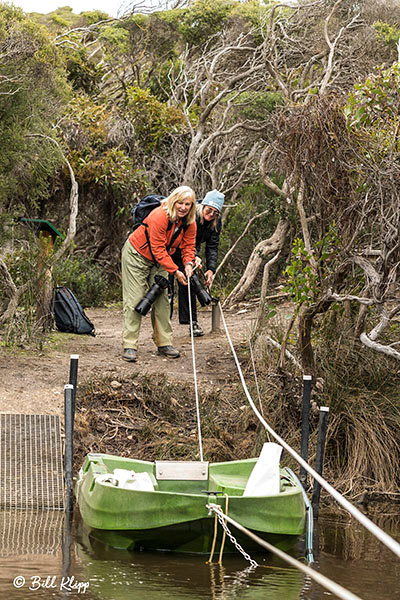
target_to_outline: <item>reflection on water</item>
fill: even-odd
[[[64,516],[63,511],[28,511],[15,509],[0,512],[0,598],[6,597],[10,599],[28,597],[27,591],[33,579],[39,575],[50,575],[58,578],[62,577],[62,549],[61,544]],[[22,586],[18,588],[13,585],[14,578],[19,578],[15,583]]]
[[[38,554],[49,555],[57,554],[64,520],[64,513],[61,511],[47,510],[43,511],[28,511],[15,509],[0,511],[0,557],[20,555]]]
[[[304,577],[296,570],[274,567],[273,559],[260,556],[256,558],[262,566],[255,569],[246,566],[246,561],[239,557],[226,556],[222,565],[206,563],[207,557],[164,553],[127,552],[109,549],[92,540],[83,532],[77,545],[77,552],[83,566],[85,575],[92,582],[91,591],[97,593],[97,597],[106,600],[120,600],[125,599],[128,587],[130,597],[160,600],[166,598],[190,598],[194,600],[209,598],[214,600],[239,598],[245,600],[256,600],[260,598],[267,600],[297,600],[301,591]]]
[[[363,527],[346,514],[329,514],[321,518],[315,534],[316,539],[318,568],[325,574],[356,594],[364,600],[400,600],[400,560],[384,545],[373,536]],[[371,520],[396,540],[400,542],[400,520],[399,507],[392,506],[378,514],[370,516]],[[320,595],[308,595],[307,600],[320,599]]]
[[[301,574],[268,554],[255,557],[261,566],[252,570],[241,556],[225,555],[222,565],[206,563],[208,557],[161,553],[132,553],[110,549],[90,537],[75,514],[73,532],[60,511],[27,512],[23,511],[7,511],[0,514],[0,597],[12,600],[31,598],[37,600],[80,598],[87,600],[151,599],[224,600],[325,600],[330,594]],[[348,516],[337,515],[321,515],[316,534],[318,545],[315,549],[316,561],[315,568],[366,600],[400,599],[400,561],[385,547]],[[399,515],[385,515],[373,520],[392,536],[399,538]],[[25,577],[25,584],[19,588],[12,585],[15,577]],[[61,586],[62,582],[83,585],[80,589],[76,587],[68,592],[68,585]],[[294,554],[300,556],[303,547],[301,542]]]

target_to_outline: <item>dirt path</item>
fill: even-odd
[[[143,319],[139,346],[137,363],[127,363],[121,357],[122,310],[117,308],[103,309],[87,309],[87,314],[96,326],[96,338],[69,334],[57,334],[58,342],[50,345],[42,352],[0,350],[0,376],[1,380],[0,403],[0,412],[35,414],[63,414],[63,386],[68,383],[70,354],[79,354],[78,384],[94,375],[106,375],[117,380],[122,379],[133,371],[143,373],[164,373],[178,381],[193,381],[193,367],[190,336],[187,326],[180,326],[175,315],[173,319],[174,344],[181,352],[181,358],[173,360],[160,357],[151,338],[151,325],[149,315]],[[211,309],[199,311],[199,322],[207,335],[195,339],[196,364],[199,383],[204,382],[210,384],[226,381],[227,375],[237,373],[225,333],[211,333]],[[246,340],[253,316],[250,306],[231,311],[225,311],[224,316],[234,345]]]

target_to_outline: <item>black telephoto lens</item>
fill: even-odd
[[[192,288],[196,295],[200,303],[203,307],[211,303],[212,299],[209,293],[202,286],[196,273],[193,273],[191,277],[191,284]]]
[[[143,298],[140,301],[135,308],[136,311],[143,316],[147,314],[156,298],[168,287],[168,280],[164,277],[160,275],[155,275],[155,282],[150,288]]]

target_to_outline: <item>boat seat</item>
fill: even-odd
[[[232,495],[242,495],[246,486],[248,480],[248,476],[229,475],[225,474],[213,473],[209,477],[209,491],[220,491],[227,494]]]
[[[156,480],[185,481],[205,481],[208,477],[208,461],[174,461],[155,461]]]

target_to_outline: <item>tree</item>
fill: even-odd
[[[40,143],[34,138],[29,138],[27,134],[38,132],[51,134],[54,119],[58,116],[69,93],[62,62],[46,31],[23,15],[22,10],[2,4],[0,8],[0,183],[0,206],[6,203],[9,211],[19,197],[34,202],[48,192],[49,176],[61,162],[56,151]]]
[[[0,259],[2,279],[4,283],[3,308],[0,323],[11,322],[23,295],[32,282],[25,282],[20,285],[15,284],[6,262],[12,263],[15,250],[6,247],[7,234],[13,221],[13,217],[29,215],[32,210],[38,211],[43,198],[49,194],[50,180],[62,162],[53,128],[54,121],[60,114],[69,92],[62,61],[44,28],[34,23],[23,14],[21,10],[3,4],[0,8],[0,205],[1,213],[8,212],[7,218],[1,220],[0,238],[2,247]],[[47,314],[49,311],[49,299],[46,288],[39,285],[43,272],[34,274],[38,286],[36,292],[46,294]]]
[[[348,65],[356,59],[362,42],[372,31],[355,7],[339,0],[334,6],[317,3],[310,8],[300,4],[291,18],[273,6],[266,35],[269,51],[266,61],[267,69],[285,101],[285,106],[276,111],[270,122],[269,142],[264,149],[260,167],[263,182],[282,198],[282,216],[291,215],[292,231],[298,221],[300,237],[295,246],[293,259],[287,270],[293,295],[299,302],[299,340],[303,368],[308,372],[314,372],[311,333],[314,318],[339,302],[358,299],[348,291],[353,289],[357,278],[351,276],[357,263],[358,286],[364,290],[358,301],[364,306],[376,306],[382,314],[381,324],[373,329],[372,338],[378,335],[398,312],[398,307],[387,308],[398,264],[396,245],[397,219],[393,211],[398,201],[396,190],[386,197],[389,188],[396,189],[396,160],[383,168],[382,147],[375,146],[372,159],[359,132],[350,135],[344,115],[344,93],[353,82]],[[237,301],[244,297],[263,262],[284,245],[283,237],[278,245],[271,244],[273,238],[259,242],[239,283],[228,298],[227,302]],[[373,264],[364,254],[382,245],[382,256],[390,256],[390,265],[385,258]],[[278,189],[269,174],[277,171],[286,176],[283,187]],[[368,55],[361,63],[354,62],[360,74],[371,65]],[[323,40],[318,35],[317,23],[321,21],[321,11],[325,11]],[[384,155],[386,160],[397,155],[395,143]],[[366,226],[373,214],[375,236]],[[357,116],[362,107],[353,103],[352,109]],[[397,350],[386,348],[386,352],[396,357]],[[391,237],[388,233],[390,222],[394,224]],[[363,310],[356,326],[361,327]],[[378,208],[385,198],[385,210]],[[395,122],[390,132],[397,131]],[[356,176],[357,172],[363,173],[361,179]],[[382,271],[376,269],[382,261]],[[360,337],[366,343],[366,333]],[[350,260],[347,255],[353,252],[354,256]],[[376,141],[376,134],[369,133]],[[392,88],[389,98],[395,93]],[[372,347],[371,336],[367,336]]]
[[[339,303],[352,302],[360,307],[357,320],[353,325],[353,334],[359,336],[363,344],[400,359],[399,351],[391,344],[378,344],[377,340],[400,311],[395,292],[399,282],[400,253],[398,244],[400,223],[398,211],[399,202],[398,181],[398,91],[399,73],[397,65],[369,78],[364,85],[358,84],[346,108],[342,99],[328,97],[316,98],[306,107],[293,107],[280,116],[275,123],[276,146],[283,160],[281,167],[295,174],[301,185],[296,198],[302,230],[302,238],[297,240],[292,252],[292,262],[286,270],[292,294],[300,308],[299,335],[303,366],[309,373],[314,371],[312,344],[312,328],[315,317]],[[368,335],[365,330],[368,321],[373,321],[377,322]]]

